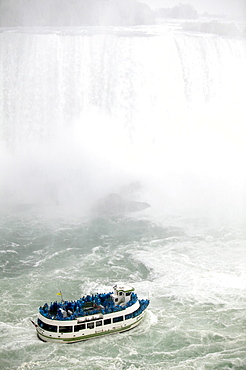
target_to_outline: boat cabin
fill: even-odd
[[[131,299],[132,297],[132,293],[134,292],[134,288],[130,286],[120,285],[116,284],[113,288],[114,289],[114,293],[112,295],[113,300],[115,305],[125,306]]]

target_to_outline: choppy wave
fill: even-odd
[[[245,304],[245,268],[244,255],[245,235],[236,231],[210,229],[193,235],[184,223],[181,229],[180,220],[169,225],[157,226],[147,219],[100,219],[75,225],[55,225],[51,233],[50,226],[42,222],[33,226],[36,232],[30,235],[30,223],[26,224],[15,219],[9,223],[12,233],[9,237],[9,243],[17,229],[19,237],[24,241],[28,240],[28,254],[25,250],[25,246],[18,245],[18,269],[16,269],[15,253],[8,255],[9,265],[7,270],[2,271],[1,288],[2,294],[0,318],[1,343],[0,348],[3,369],[16,368],[20,369],[69,368],[79,369],[83,366],[101,369],[106,366],[110,369],[148,369],[221,368],[243,369],[245,354],[244,314]],[[52,343],[46,344],[39,341],[29,318],[35,319],[38,307],[45,302],[54,301],[57,291],[62,290],[65,299],[76,299],[83,294],[109,290],[115,281],[125,281],[134,285],[140,297],[150,297],[151,305],[143,323],[136,329],[131,332],[74,344],[71,353],[71,346],[60,346]],[[2,250],[6,246],[1,239]],[[26,263],[31,265],[27,270]]]

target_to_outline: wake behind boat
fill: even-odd
[[[75,301],[68,301],[54,302],[49,305],[47,303],[42,307],[40,307],[36,326],[37,335],[42,341],[65,343],[72,343],[108,334],[130,330],[139,324],[143,318],[147,307],[149,304],[149,300],[139,300],[137,296],[134,292],[134,287],[123,285],[114,285],[113,292],[107,293],[99,293],[85,296]]]

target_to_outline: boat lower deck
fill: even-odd
[[[101,328],[97,328],[87,331],[91,329],[85,329],[83,333],[81,331],[78,333],[73,332],[69,334],[63,335],[59,335],[52,333],[52,334],[45,331],[39,327],[37,327],[37,334],[39,338],[43,341],[64,343],[68,344],[90,339],[92,338],[99,337],[103,335],[107,335],[127,331],[135,327],[140,323],[143,318],[145,312],[144,311],[137,317],[123,322],[119,324],[112,324],[107,327],[105,326]]]

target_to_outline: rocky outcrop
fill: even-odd
[[[151,206],[148,203],[144,202],[129,200],[123,198],[119,195],[114,193],[112,193],[98,201],[95,208],[94,207],[94,212],[95,212],[101,215],[123,215],[130,212],[134,212],[141,211]]]

